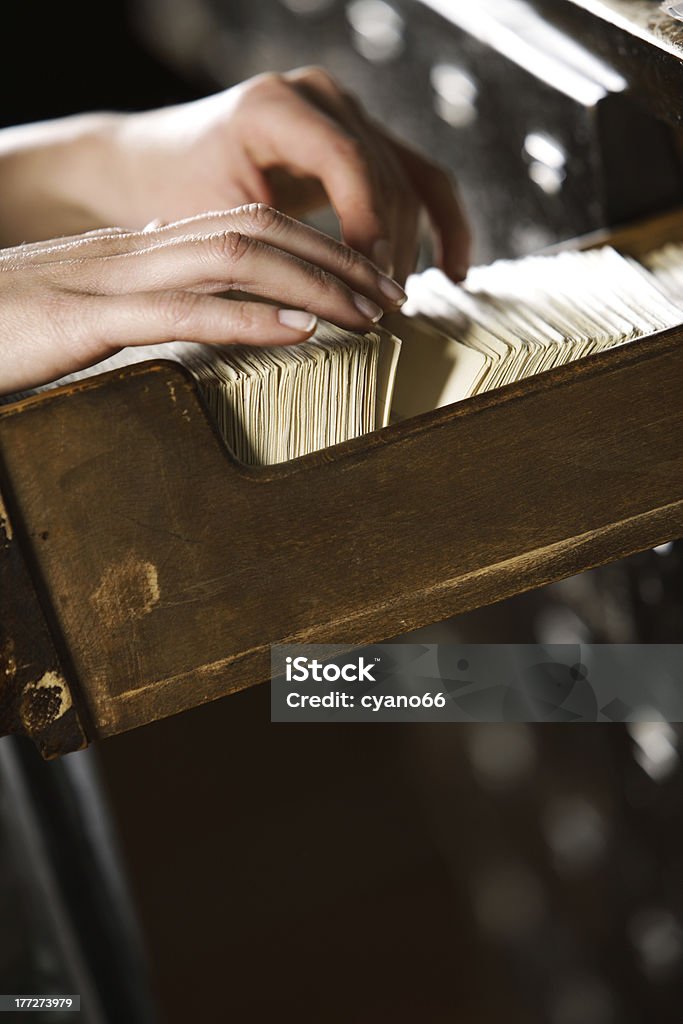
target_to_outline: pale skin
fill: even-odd
[[[440,265],[454,281],[465,276],[469,259],[469,234],[458,198],[446,174],[388,135],[324,71],[312,68],[281,75],[264,75],[196,103],[138,114],[94,114],[0,131],[0,255],[0,394],[40,385],[105,358],[123,347],[181,339],[212,344],[295,344],[311,336],[319,316],[348,329],[364,331],[405,299],[401,285],[415,264],[418,218],[423,210],[430,217]],[[343,244],[293,219],[329,201],[338,216]]]

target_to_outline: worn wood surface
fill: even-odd
[[[683,535],[683,329],[676,328],[280,466],[248,469],[234,462],[211,424],[190,376],[172,363],[143,364],[56,390],[0,410],[1,485],[11,517],[21,523],[26,557],[58,647],[64,648],[88,740],[121,732],[268,679],[270,644],[283,641],[326,642],[342,645],[377,641]],[[662,225],[642,227],[630,249],[660,244]],[[668,220],[667,237],[683,237],[681,214]]]
[[[32,581],[20,548],[19,539],[0,493],[0,594],[2,601],[2,613],[0,617],[0,735],[11,733],[27,736],[33,740],[46,758],[73,751],[85,746],[85,737],[63,666],[56,651]]]

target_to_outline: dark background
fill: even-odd
[[[156,57],[133,29],[131,14],[136,5],[104,0],[96,4],[73,0],[68,3],[42,5],[14,4],[12,10],[12,29],[5,28],[5,43],[0,69],[1,120],[4,125],[17,124],[91,110],[136,110],[193,99],[209,91],[209,81],[191,80],[177,74]]]

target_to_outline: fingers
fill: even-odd
[[[448,174],[402,143],[391,138],[392,144],[402,163],[420,199],[427,210],[439,247],[438,260],[442,269],[456,282],[465,278],[470,263],[471,231],[454,185]]]
[[[319,179],[339,219],[345,243],[372,259],[374,244],[390,233],[389,217],[371,158],[360,140],[291,88],[282,91],[280,103],[274,106],[265,129],[269,148],[269,167],[283,167],[293,174],[308,177],[312,174]]]
[[[214,214],[169,226],[158,233],[159,239],[180,236],[189,229],[193,234],[199,228],[204,231],[236,230],[299,258],[337,277],[351,288],[365,295],[386,310],[401,305],[405,300],[405,294],[395,281],[378,271],[375,265],[356,251],[338,242],[329,236],[262,204],[250,204],[231,211],[226,215]]]
[[[255,346],[288,345],[305,340],[315,331],[317,318],[306,311],[278,308],[269,304],[224,299],[182,291],[160,291],[124,295],[89,297],[93,321],[98,325],[93,341],[98,345],[105,344],[115,349],[127,346],[142,346],[180,339],[214,345],[244,344]]]
[[[347,205],[352,203],[356,184],[351,174],[345,187],[341,181],[336,181],[337,197],[333,198],[327,182],[320,177],[340,218],[345,242],[368,254],[402,283],[414,268],[418,244],[419,208],[426,208],[437,242],[439,264],[453,280],[463,280],[469,266],[471,237],[468,225],[454,186],[446,173],[410,148],[394,139],[381,127],[372,122],[355,98],[345,93],[322,68],[305,68],[282,77],[332,117],[350,138],[355,139],[358,153],[362,155],[361,172],[367,176],[377,221],[381,221],[385,233],[370,240],[371,223],[348,224]],[[345,174],[346,168],[343,161],[336,161],[339,178]]]
[[[388,274],[395,276],[395,266],[406,259],[406,243],[411,254],[415,249],[415,241],[406,230],[408,225],[416,223],[418,206],[415,195],[399,161],[387,141],[376,129],[361,106],[335,82],[333,78],[321,68],[311,67],[284,76],[305,97],[313,104],[321,108],[359,142],[367,159],[367,166],[385,229],[382,236],[367,244],[374,263]],[[349,242],[345,232],[344,239]]]
[[[210,235],[230,231],[248,235],[293,256],[311,266],[308,275],[309,287],[314,291],[318,288],[321,270],[345,283],[351,290],[366,296],[383,310],[396,309],[405,299],[405,294],[395,282],[380,273],[370,261],[326,235],[261,204],[250,204],[231,211],[206,214],[157,228],[148,227],[142,232],[99,233],[78,238],[68,244],[48,244],[40,251],[32,252],[31,262],[35,265],[70,259],[84,261],[148,250],[161,243],[187,243],[188,239],[207,239]],[[96,288],[97,265],[82,264],[82,271],[90,275],[88,285]],[[108,276],[109,290],[120,287],[118,276],[110,277],[108,263],[102,272]],[[207,286],[237,287],[228,280],[208,281]],[[241,279],[239,286],[244,290],[248,282]],[[225,275],[228,269],[226,264],[221,271]],[[198,282],[194,287],[203,287]]]
[[[384,309],[367,297],[354,291],[337,278],[316,266],[239,232],[221,232],[204,237],[180,239],[125,254],[78,261],[73,264],[71,277],[74,288],[105,294],[159,290],[238,291],[307,310],[348,329],[364,331],[381,317]]]
[[[154,231],[164,226],[168,222],[164,222],[161,218],[155,218],[149,222],[142,228],[142,232],[146,233]]]
[[[381,237],[367,240],[367,248],[374,263],[388,274],[392,274],[396,249],[398,220],[397,211],[401,180],[405,181],[401,168],[390,150],[376,134],[366,119],[362,110],[328,73],[321,68],[311,67],[288,73],[283,76],[311,105],[320,109],[361,144],[367,163],[367,171],[379,213],[385,228]],[[348,242],[347,234],[343,230],[343,238]]]
[[[347,108],[352,112],[353,124],[380,161],[383,170],[382,187],[390,207],[392,228],[390,238],[377,243],[373,252],[376,262],[381,266],[380,247],[386,252],[385,265],[390,267],[394,278],[402,284],[415,267],[418,253],[418,230],[420,219],[421,204],[388,137],[373,123],[357,100],[352,95],[344,94]]]
[[[54,286],[48,287],[24,269],[0,277],[0,395],[46,383],[105,359],[123,347],[155,344],[180,339],[214,345],[238,343],[252,345],[286,345],[305,341],[316,328],[316,318],[307,312],[242,301],[233,301],[181,291],[161,291],[131,295],[97,296],[73,293]]]
[[[119,246],[149,247],[151,241],[166,241],[224,231],[238,231],[308,262],[337,277],[351,288],[367,296],[385,309],[394,308],[405,300],[405,294],[395,281],[378,272],[375,265],[360,254],[323,233],[263,204],[253,203],[225,212],[214,212],[166,225],[141,237],[120,240]],[[111,253],[115,243],[100,246],[101,255],[105,255],[107,247]]]
[[[13,330],[0,333],[0,357],[5,344],[9,353],[0,390],[11,391],[53,380],[106,358],[122,347],[183,339],[210,344],[288,345],[310,338],[319,315],[345,328],[366,332],[385,310],[398,307],[406,295],[364,257],[326,236],[258,203],[223,213],[215,213],[138,232],[106,230],[14,249],[0,267],[0,308]],[[241,293],[233,298],[219,298],[209,293],[227,290]],[[245,292],[273,303],[250,301]]]
[[[354,290],[369,298],[383,309],[388,310],[402,305],[406,298],[405,293],[398,283],[387,275],[379,272],[374,264],[354,250],[327,235],[260,204],[252,204],[233,210],[233,219],[236,227],[241,231],[313,265],[334,276]]]
[[[32,262],[41,261],[49,262],[51,258],[60,258],[59,256],[54,257],[54,253],[63,253],[68,247],[85,242],[89,243],[113,237],[119,238],[129,233],[126,229],[118,227],[107,227],[86,232],[79,235],[65,236],[55,239],[26,243],[16,246],[0,249],[0,262],[12,262],[19,258],[31,257]]]
[[[437,259],[441,267],[457,282],[466,276],[470,260],[471,233],[453,181],[446,172],[404,144],[393,138],[369,118],[354,98],[346,96],[348,106],[356,112],[354,121],[366,142],[382,157],[384,166],[391,168],[383,186],[390,190],[396,219],[394,235],[394,259],[393,274],[402,284],[415,267],[418,247],[419,216],[421,207],[427,211],[438,246]]]
[[[153,232],[86,240],[60,252],[60,269],[67,265],[72,289],[105,294],[158,290],[240,291],[312,312],[345,328],[364,331],[380,318],[385,309],[397,308],[406,297],[397,284],[379,273],[367,260],[324,235],[265,208],[257,205],[239,209],[227,222],[237,227],[241,224],[277,244],[270,244],[240,231],[203,232],[195,236],[184,233],[173,239],[171,231],[184,231],[187,225],[173,226]],[[44,274],[55,272],[54,254],[46,266],[38,259],[36,264]],[[212,217],[198,218],[204,228],[212,223]],[[317,262],[310,262],[295,253],[312,254]]]

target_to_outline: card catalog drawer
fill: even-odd
[[[29,733],[49,756],[155,720],[268,679],[270,644],[291,641],[351,644],[377,641],[683,536],[683,328],[674,328],[278,466],[246,467],[233,460],[210,420],[189,374],[171,363],[147,363],[84,381],[0,409],[5,541],[0,553],[3,576],[3,729]],[[683,215],[678,213],[614,236],[623,250],[638,253],[683,235]]]

